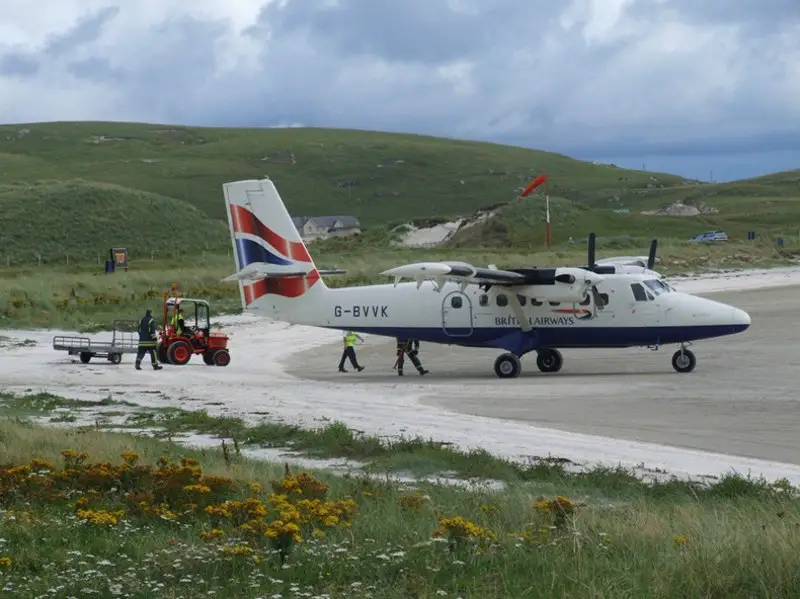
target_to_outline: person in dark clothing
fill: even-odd
[[[138,332],[139,336],[138,349],[135,365],[136,370],[141,370],[141,363],[145,355],[149,352],[154,371],[163,368],[158,362],[156,349],[157,343],[156,325],[149,308],[145,315],[141,320],[139,325]]]
[[[423,368],[420,361],[417,356],[419,352],[419,341],[415,339],[405,339],[397,338],[397,360],[395,365],[398,372],[398,376],[403,376],[404,357],[406,353],[409,358],[418,371],[420,375],[426,375],[429,371]]]

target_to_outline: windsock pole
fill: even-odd
[[[549,178],[545,172],[545,184],[546,206],[546,246],[550,248],[551,242],[551,225],[550,221],[549,198]]]

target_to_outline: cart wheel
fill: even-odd
[[[223,367],[229,364],[231,359],[228,350],[224,349],[220,349],[213,353],[213,361],[216,366],[221,366]]]
[[[80,361],[84,364],[85,364],[89,363],[93,355],[89,352],[81,352],[79,358],[80,356]]]
[[[117,364],[121,363],[122,355],[120,354],[115,353],[108,356],[108,360],[113,364]]]
[[[205,364],[211,366],[215,365],[214,360],[213,353],[211,352],[205,352],[202,356]]]
[[[177,341],[170,345],[167,351],[169,362],[176,365],[184,365],[189,362],[192,354],[190,346],[185,341]]]

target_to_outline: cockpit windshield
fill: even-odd
[[[668,293],[671,291],[670,287],[659,279],[649,279],[642,282],[657,296],[663,293]]]

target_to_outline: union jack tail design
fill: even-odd
[[[223,185],[227,212],[237,269],[240,274],[252,273],[254,282],[240,281],[240,289],[245,309],[264,296],[278,296],[289,299],[303,298],[313,287],[324,288],[324,283],[273,182],[267,179],[231,182]]]

